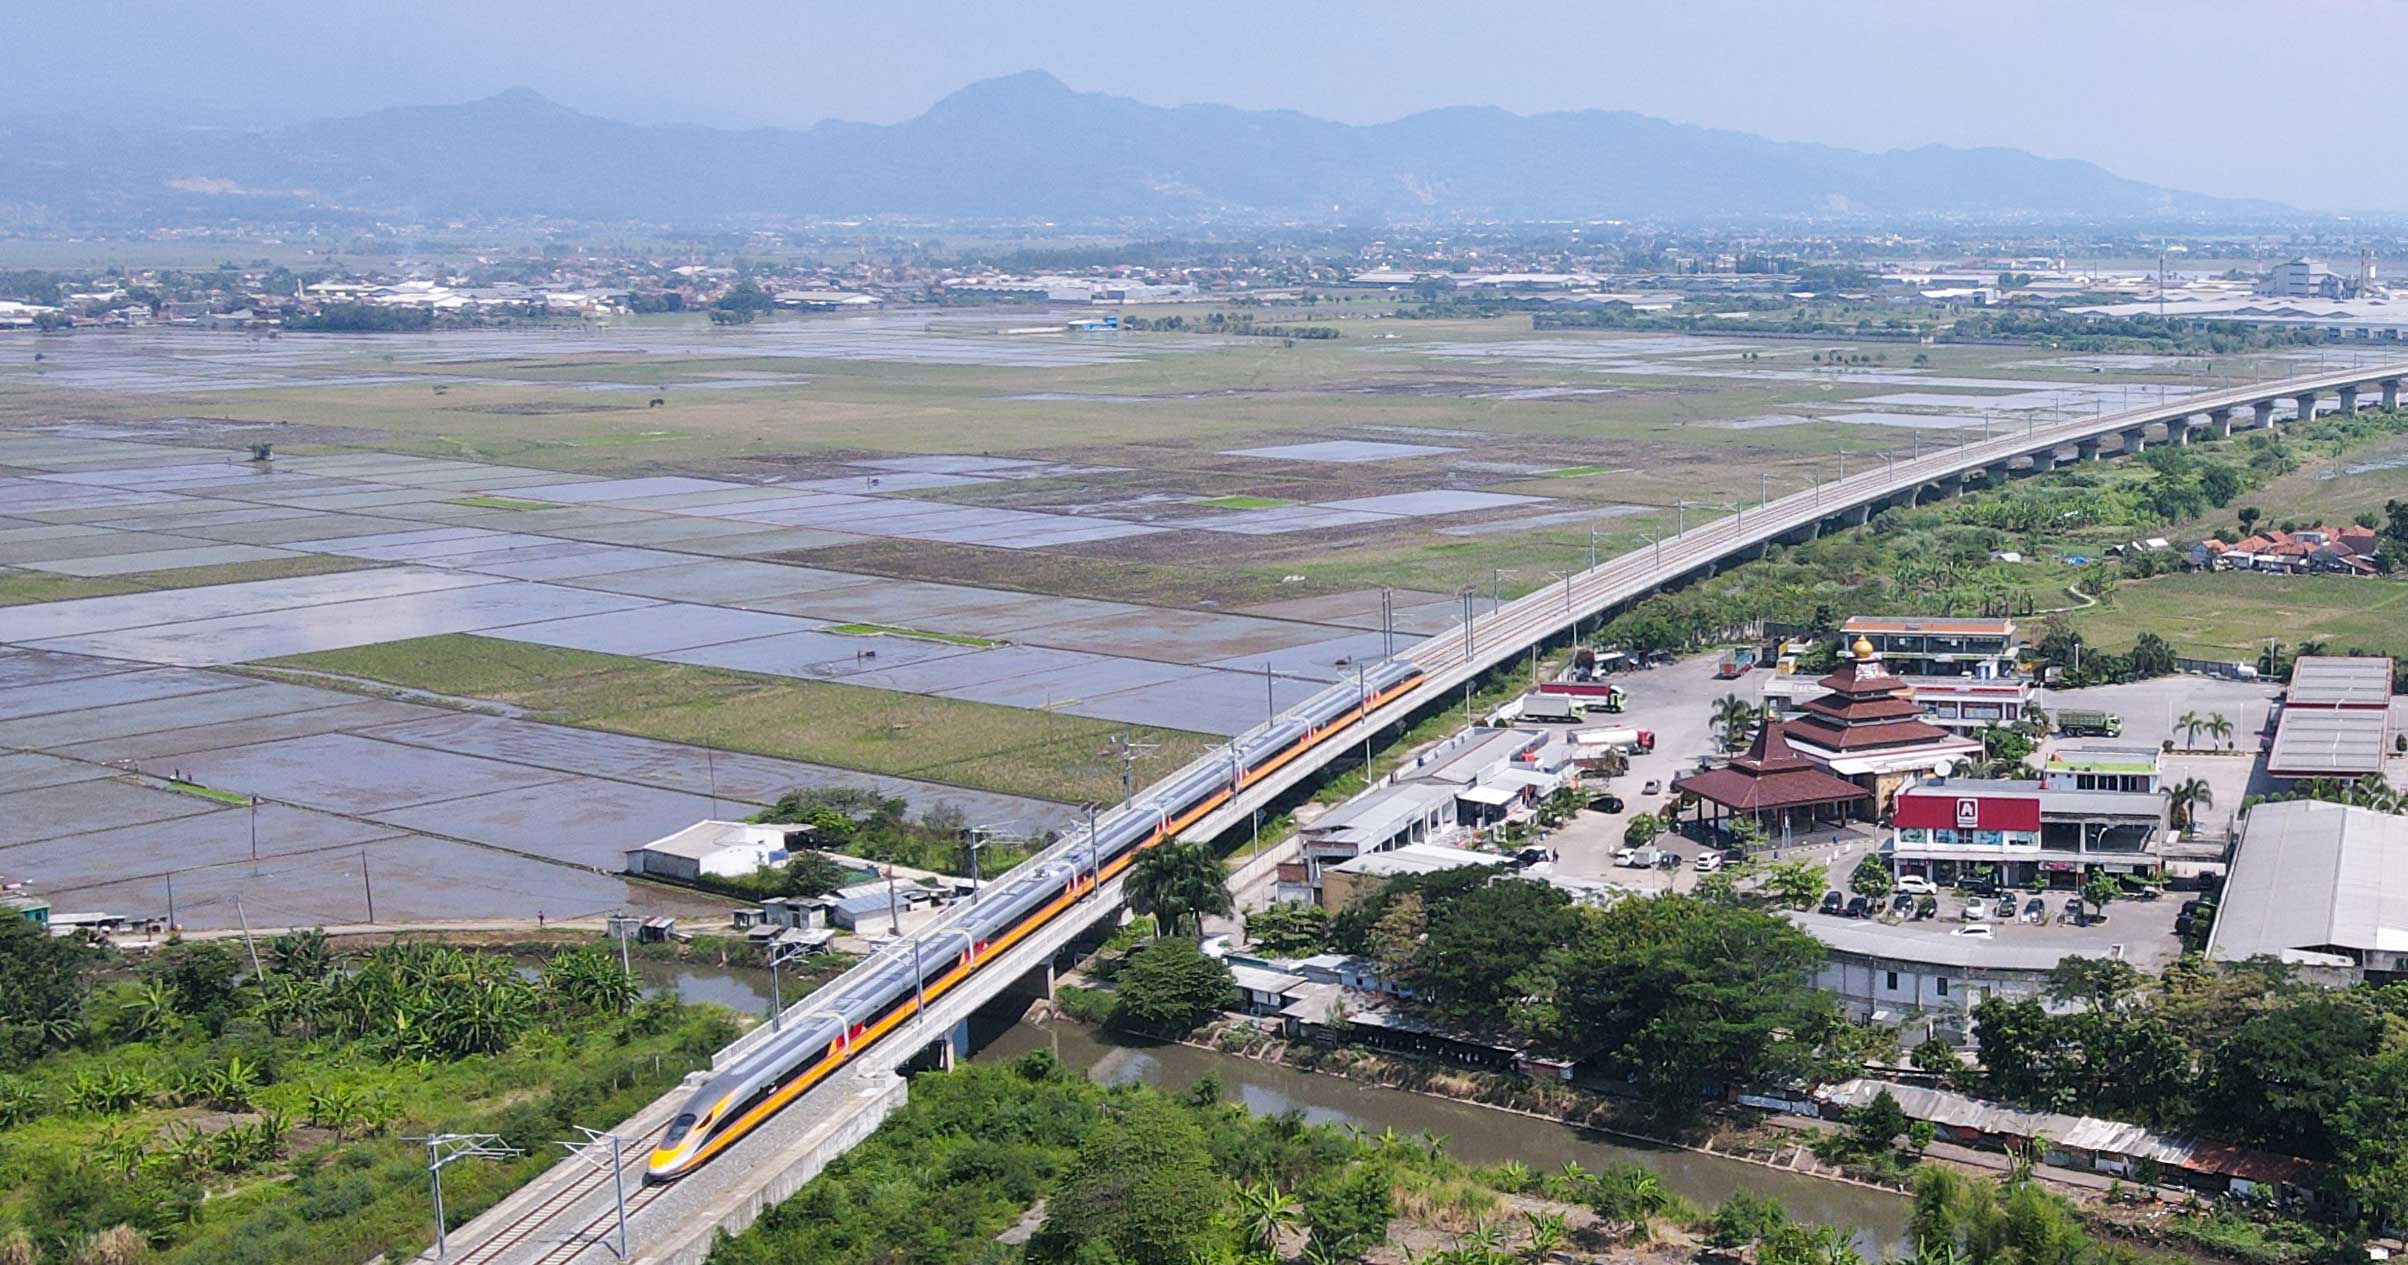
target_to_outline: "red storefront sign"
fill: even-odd
[[[1894,806],[1894,823],[1906,828],[2036,832],[2041,828],[2040,807],[2037,796],[1964,793],[1941,790],[1906,790],[1897,795]]]

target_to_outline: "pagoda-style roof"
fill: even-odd
[[[1835,693],[1851,697],[1902,695],[1910,689],[1905,681],[1888,672],[1877,659],[1867,653],[1842,662],[1834,672],[1818,680],[1816,684]],[[1863,648],[1870,651],[1869,644]]]
[[[1918,718],[1904,718],[1873,723],[1845,724],[1822,715],[1806,714],[1790,722],[1799,739],[1815,747],[1837,751],[1858,751],[1952,741],[1954,737],[1944,729]]]
[[[1824,771],[1789,745],[1781,722],[1768,722],[1761,727],[1746,754],[1731,759],[1730,764],[1673,780],[1672,789],[1677,794],[1689,794],[1738,813],[1757,813],[1817,805],[1850,802],[1867,797],[1867,792],[1853,783]]]
[[[1835,694],[1812,699],[1800,705],[1801,709],[1849,725],[1876,723],[1907,719],[1919,719],[1923,713],[1919,705],[1905,698],[1868,696],[1849,697]]]

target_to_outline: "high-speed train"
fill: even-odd
[[[1127,868],[1139,853],[1179,833],[1246,787],[1413,687],[1424,674],[1412,663],[1390,661],[1366,670],[1362,679],[1318,693],[1227,751],[1203,757],[1098,824],[1091,842],[1084,831],[1047,849],[983,888],[974,904],[959,907],[943,924],[915,934],[914,945],[899,945],[835,981],[795,1008],[805,1016],[710,1076],[668,1126],[647,1163],[647,1182],[672,1181],[710,1160],[998,955]]]

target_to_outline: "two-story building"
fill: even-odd
[[[2143,744],[2082,742],[2063,744],[2049,754],[2042,769],[2041,784],[2046,791],[2109,791],[2158,793],[2163,785],[2161,748]]]
[[[2164,797],[2153,791],[2052,789],[2035,780],[1979,780],[1950,778],[1902,790],[1893,804],[1893,831],[1884,849],[1894,874],[1948,884],[1984,873],[2005,886],[2023,887],[2039,881],[2058,889],[2078,889],[2093,870],[2117,874],[2160,873],[2167,808]]]
[[[2016,676],[2017,653],[2021,643],[2017,625],[2009,618],[1987,618],[1858,616],[1848,619],[1842,627],[1843,643],[1868,642],[1893,673],[1911,677],[1950,677],[2003,678]]]

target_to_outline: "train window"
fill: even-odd
[[[697,1116],[692,1113],[685,1113],[676,1117],[671,1123],[662,1145],[664,1149],[671,1149],[676,1147],[692,1129],[697,1122]]]

